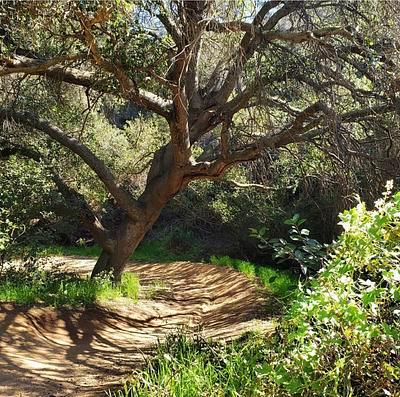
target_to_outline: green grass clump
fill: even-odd
[[[250,278],[254,278],[256,274],[256,265],[255,265],[250,262],[242,260],[237,259],[233,259],[228,256],[223,256],[219,257],[215,256],[211,256],[210,261],[212,264],[231,267],[245,274]]]
[[[121,284],[118,286],[113,285],[114,290],[119,288],[123,297],[126,297],[134,300],[138,300],[139,296],[140,284],[139,279],[137,275],[132,273],[125,273],[122,275]]]
[[[157,397],[161,396],[190,397],[250,396],[263,395],[264,384],[257,372],[262,362],[264,339],[259,336],[251,336],[241,341],[233,342],[225,344],[216,342],[210,342],[198,336],[192,339],[183,334],[169,335],[164,344],[159,346],[156,355],[148,364],[144,370],[135,373],[130,381],[125,384],[122,390],[108,394],[113,397]]]
[[[28,268],[14,269],[12,268],[5,271],[0,275],[0,302],[10,302],[29,305],[39,303],[55,307],[66,306],[86,306],[96,302],[110,300],[122,297],[126,297],[136,301],[138,299],[140,286],[138,277],[134,274],[130,273],[123,274],[121,283],[117,285],[113,283],[110,277],[102,277],[93,279],[87,278],[82,278],[75,274],[54,271],[37,268],[27,267]]]
[[[294,290],[296,290],[298,284],[294,274],[267,266],[256,265],[250,262],[237,259],[233,259],[228,256],[223,256],[219,257],[215,256],[211,256],[210,261],[212,264],[231,267],[245,274],[251,278],[257,277],[261,283],[268,291],[281,298],[285,298],[292,295]]]
[[[155,299],[160,295],[169,291],[167,285],[164,280],[153,280],[147,287],[147,289],[145,293],[145,297],[148,299]]]

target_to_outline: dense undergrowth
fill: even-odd
[[[150,361],[145,369],[134,374],[131,381],[126,384],[124,389],[112,395],[120,397],[169,396],[280,396],[348,397],[353,396],[399,396],[400,389],[400,192],[392,196],[387,192],[382,199],[377,201],[374,209],[370,210],[361,202],[354,208],[341,214],[341,224],[344,231],[333,245],[322,269],[300,293],[290,307],[273,337],[268,339],[258,336],[251,336],[243,340],[228,344],[206,342],[200,338],[190,340],[184,336],[171,336],[158,350],[156,357]],[[242,269],[251,276],[257,271],[247,264]]]
[[[368,211],[362,202],[340,216],[344,230],[334,247],[333,253],[318,276],[300,296],[288,313],[276,336],[276,344],[269,354],[263,369],[263,374],[267,382],[277,387],[277,395],[345,396],[399,395],[400,390],[400,224],[400,192],[391,197],[387,191],[383,199],[377,200],[374,210]]]
[[[19,304],[43,304],[56,307],[63,306],[86,306],[98,302],[124,297],[132,299],[136,301],[138,299],[140,286],[138,277],[134,274],[130,273],[125,273],[122,278],[121,284],[116,285],[112,282],[110,277],[105,276],[93,279],[87,277],[83,278],[75,274],[52,270],[45,269],[36,265],[17,268],[9,268],[0,272],[0,302],[11,302]]]

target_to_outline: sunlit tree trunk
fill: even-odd
[[[135,222],[125,221],[116,232],[116,238],[112,241],[114,242],[113,250],[111,251],[104,248],[100,255],[92,272],[91,277],[95,277],[101,273],[112,273],[113,278],[115,281],[119,281],[127,263],[132,254],[143,239],[146,233],[153,224],[145,224],[141,222]]]
[[[112,273],[114,280],[119,281],[124,270],[132,254],[159,217],[162,210],[169,201],[186,185],[184,181],[184,175],[180,169],[172,166],[174,161],[173,149],[171,145],[166,146],[157,151],[147,178],[146,188],[138,200],[137,208],[139,208],[135,217],[126,216],[122,223],[116,227],[116,230],[111,237],[112,243],[107,240],[107,246],[98,241],[98,243],[104,248],[92,272],[91,278],[103,272]]]

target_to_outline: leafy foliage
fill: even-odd
[[[365,204],[361,203],[341,215],[341,225],[345,228],[328,261],[318,276],[293,305],[276,337],[276,350],[270,353],[261,373],[272,384],[278,387],[279,395],[333,396],[372,395],[382,391],[387,395],[397,395],[400,372],[400,260],[399,253],[400,233],[400,192],[392,196],[387,192],[382,199],[377,201],[374,209],[367,210]]]
[[[36,227],[45,222],[51,222],[55,217],[53,210],[60,202],[60,196],[52,190],[51,184],[47,178],[48,176],[43,168],[39,166],[32,161],[22,161],[14,157],[8,161],[1,163],[0,174],[0,257],[2,261],[6,261],[12,252],[16,245],[25,239],[29,238],[31,242],[51,237],[51,233],[44,228]]]
[[[274,206],[265,193],[254,188],[236,188],[229,180],[233,180],[247,183],[251,177],[247,174],[247,170],[242,167],[235,167],[228,172],[225,178],[221,178],[218,182],[202,181],[195,181],[186,189],[173,199],[163,211],[155,229],[162,235],[171,231],[181,229],[187,230],[197,244],[201,246],[200,254],[202,258],[207,258],[211,255],[228,255],[234,257],[250,257],[253,261],[259,253],[256,249],[254,241],[242,230],[259,227],[264,223],[270,223],[273,218],[281,216],[279,212],[279,206]]]
[[[0,264],[1,266],[6,259],[6,257],[14,243],[17,238],[24,233],[25,229],[24,229],[23,225],[18,225],[13,222],[9,217],[9,211],[3,208],[0,208]]]
[[[306,274],[308,269],[316,270],[322,267],[323,262],[328,246],[322,244],[316,240],[309,237],[310,233],[308,229],[300,227],[307,221],[301,218],[299,214],[294,214],[293,217],[284,221],[285,225],[290,225],[289,237],[292,242],[289,242],[283,238],[273,238],[267,240],[265,236],[267,231],[265,227],[259,230],[251,229],[251,235],[260,241],[259,248],[263,250],[267,249],[271,249],[275,252],[273,256],[280,263],[287,261],[295,262],[299,265],[303,273]]]

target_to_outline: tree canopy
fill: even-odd
[[[389,173],[398,168],[399,146],[397,142],[399,98],[397,20],[384,3],[372,0],[360,2],[322,0],[308,1],[190,1],[178,0],[126,1],[122,0],[90,1],[4,2],[0,7],[0,83],[2,88],[0,118],[3,122],[0,137],[0,153],[3,160],[17,154],[38,161],[49,170],[55,184],[103,249],[93,274],[111,268],[118,278],[127,259],[154,223],[167,202],[195,179],[217,179],[236,164],[256,160],[266,152],[297,143],[310,142],[345,165],[355,158],[371,162]],[[130,102],[156,123],[157,138],[150,150],[136,157],[140,167],[127,161],[127,169],[122,173],[92,139],[90,118],[105,116],[96,112],[100,98]],[[85,192],[69,182],[64,168],[77,168],[77,158],[84,162],[112,196],[124,215],[106,226]],[[133,192],[129,183],[138,172],[146,176],[141,191]]]

